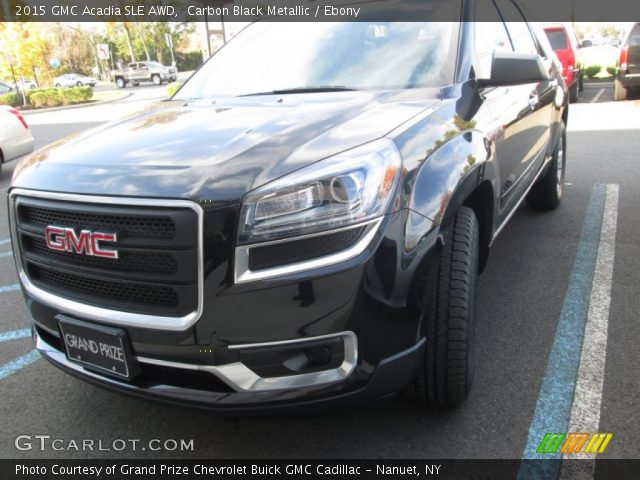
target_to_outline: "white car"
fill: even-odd
[[[34,80],[29,79],[25,79],[24,82],[24,86],[25,90],[31,90],[37,88],[38,86]],[[18,82],[15,86],[16,89],[19,90],[21,89],[23,84],[22,80],[18,80]]]
[[[0,171],[1,173],[2,164],[26,154],[32,152],[34,147],[34,138],[30,128],[23,117],[17,109],[8,106],[0,105]]]
[[[88,85],[92,87],[96,85],[97,81],[95,78],[77,74],[66,74],[55,78],[53,83],[55,87],[67,87],[84,86]]]

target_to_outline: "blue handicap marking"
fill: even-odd
[[[4,342],[8,341],[21,339],[31,337],[31,331],[28,327],[24,329],[17,330],[5,332],[0,333],[0,342]]]
[[[29,352],[25,354],[20,356],[13,360],[0,366],[0,381],[7,377],[27,366],[33,363],[40,358],[40,355],[36,349],[34,349]]]
[[[13,284],[9,285],[6,285],[0,286],[0,293],[6,293],[20,290],[20,288],[19,284]]]

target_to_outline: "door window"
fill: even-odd
[[[488,19],[494,21],[479,21],[475,23],[475,66],[477,78],[489,79],[491,75],[491,65],[494,52],[502,50],[512,51],[512,49],[508,34],[504,24],[492,0],[478,0],[476,3],[476,19],[481,15],[483,19]]]

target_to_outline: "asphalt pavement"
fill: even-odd
[[[2,376],[3,368],[34,348],[29,337],[0,342],[0,458],[156,457],[161,454],[149,450],[125,451],[18,451],[13,444],[17,436],[44,434],[68,440],[96,439],[109,444],[115,439],[194,439],[194,451],[161,452],[163,457],[242,458],[520,458],[527,443],[545,379],[551,366],[548,361],[556,343],[556,330],[566,310],[585,227],[590,219],[587,210],[599,185],[614,185],[617,192],[613,273],[610,285],[606,354],[599,358],[605,370],[597,431],[615,434],[603,458],[640,458],[640,411],[636,405],[640,394],[640,348],[640,325],[635,314],[640,310],[640,167],[640,100],[612,103],[612,84],[587,84],[579,103],[571,106],[567,145],[568,155],[565,196],[559,209],[545,214],[522,206],[494,244],[487,268],[478,281],[477,369],[474,387],[468,400],[458,409],[425,407],[400,397],[392,401],[353,409],[293,416],[229,418],[203,411],[156,404],[104,391],[67,375],[42,360],[27,359],[24,366]],[[29,116],[39,147],[68,134],[100,124],[117,110],[126,112],[149,101],[136,93],[125,104]],[[0,333],[28,328],[29,322],[20,291],[0,292]],[[5,166],[0,182],[0,242],[8,237],[5,190],[15,163]],[[0,287],[18,283],[12,258],[0,256]],[[0,252],[6,252],[11,246],[0,243]]]

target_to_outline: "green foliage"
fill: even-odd
[[[179,72],[196,70],[202,63],[203,61],[202,53],[199,51],[192,52],[175,52],[176,66]]]
[[[0,95],[0,105],[18,106],[20,104],[20,100],[19,96],[17,92],[11,92],[6,94]]]
[[[172,82],[167,85],[167,97],[172,97],[178,89],[182,86],[182,82]]]
[[[51,107],[75,104],[84,103],[91,99],[93,95],[93,90],[89,87],[84,87],[35,89],[27,93],[28,101],[33,108]]]
[[[615,76],[617,73],[617,67],[613,66],[610,66],[606,67],[606,70],[610,76]]]
[[[587,66],[584,70],[585,73],[588,78],[592,78],[596,76],[602,70],[602,66],[598,65],[589,65],[591,66]]]

